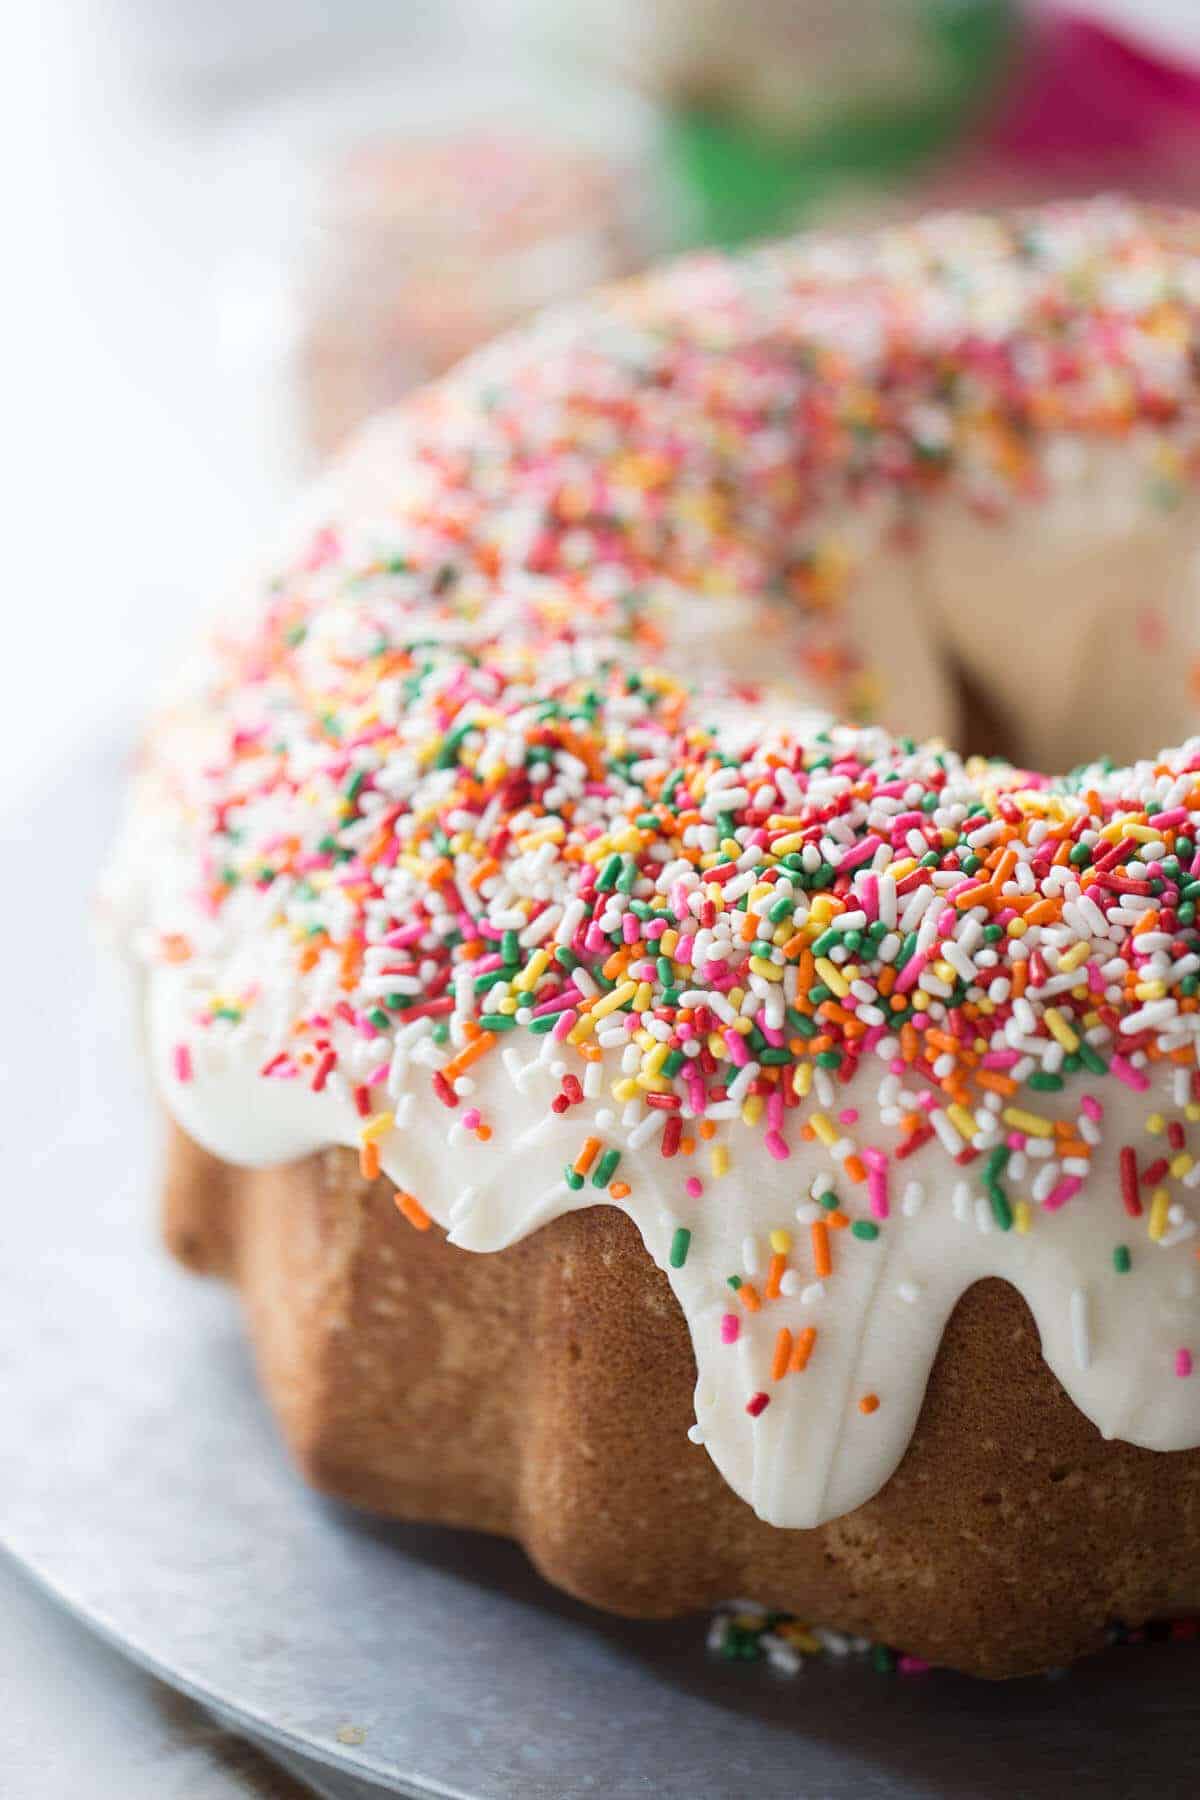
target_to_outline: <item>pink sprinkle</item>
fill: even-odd
[[[556,1041],[561,1041],[566,1038],[570,1031],[578,1020],[578,1012],[572,1007],[560,1014],[551,1034]]]
[[[924,1659],[918,1656],[910,1654],[904,1654],[899,1657],[897,1664],[898,1671],[905,1675],[918,1675],[928,1673],[932,1665]]]
[[[787,1160],[790,1156],[790,1149],[781,1135],[777,1130],[772,1129],[765,1132],[763,1141],[766,1148],[773,1158],[780,1161]]]
[[[1130,1088],[1139,1092],[1145,1091],[1150,1085],[1148,1076],[1144,1072],[1133,1065],[1119,1053],[1114,1053],[1110,1060],[1110,1068],[1113,1074]]]
[[[173,1053],[173,1067],[176,1078],[183,1083],[191,1080],[193,1076],[192,1060],[189,1047],[184,1043],[180,1043],[175,1046]]]
[[[1055,1211],[1062,1207],[1080,1191],[1083,1185],[1082,1178],[1077,1176],[1068,1176],[1059,1181],[1042,1203],[1045,1211]]]
[[[926,951],[919,954],[914,954],[905,965],[896,982],[894,992],[900,994],[909,992],[917,983],[921,974],[932,959],[932,951]]]
[[[1020,1153],[1026,1148],[1027,1138],[1025,1133],[1014,1130],[1006,1135],[1006,1145],[1014,1153]]]
[[[1185,823],[1188,817],[1187,809],[1181,806],[1157,814],[1151,815],[1148,821],[1149,825],[1155,829],[1165,829],[1176,825]]]
[[[638,941],[641,934],[640,922],[634,912],[627,912],[622,919],[622,932],[623,940],[627,945]]]
[[[383,941],[388,948],[406,948],[416,944],[423,933],[424,927],[420,923],[399,928],[387,934]]]
[[[1086,1093],[1081,1099],[1081,1110],[1092,1121],[1098,1123],[1102,1120],[1104,1111],[1103,1105],[1096,1097]]]
[[[1193,1359],[1192,1352],[1187,1347],[1182,1347],[1176,1352],[1175,1361],[1175,1372],[1178,1377],[1183,1378],[1189,1377],[1193,1371]]]
[[[870,834],[844,855],[838,866],[838,874],[845,874],[871,860],[883,841],[877,834]]]
[[[735,1314],[727,1313],[722,1316],[720,1327],[721,1342],[732,1343],[738,1339],[740,1332],[740,1318]]]
[[[869,1168],[867,1181],[869,1201],[872,1213],[876,1219],[886,1219],[890,1213],[886,1169],[873,1166]]]
[[[859,1118],[859,1112],[857,1108],[851,1107],[845,1107],[837,1114],[839,1123],[847,1127],[855,1125]]]
[[[731,1061],[738,1067],[744,1067],[750,1060],[749,1054],[746,1048],[743,1036],[731,1027],[722,1034],[730,1055]]]
[[[462,1115],[462,1123],[469,1130],[474,1130],[481,1122],[482,1116],[478,1108],[471,1107]]]
[[[695,1176],[690,1176],[685,1183],[685,1190],[689,1197],[695,1199],[700,1197],[703,1191],[703,1185],[700,1179]]]
[[[861,877],[857,885],[861,906],[869,922],[874,922],[878,917],[878,878],[873,874],[866,874]]]

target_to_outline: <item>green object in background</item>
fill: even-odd
[[[913,27],[924,39],[930,74],[920,93],[897,100],[864,102],[850,94],[843,109],[823,110],[819,123],[784,130],[712,108],[688,108],[667,119],[663,152],[669,178],[682,187],[694,209],[689,235],[694,242],[732,244],[794,225],[842,185],[890,185],[962,134],[985,109],[1015,62],[1023,29],[1017,0],[922,0]]]

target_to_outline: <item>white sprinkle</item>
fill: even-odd
[[[1089,1327],[1087,1294],[1084,1288],[1076,1287],[1070,1295],[1070,1317],[1075,1359],[1078,1367],[1083,1370],[1089,1369],[1091,1362],[1091,1345]]]

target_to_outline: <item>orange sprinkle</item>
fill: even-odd
[[[586,1175],[590,1169],[600,1149],[600,1140],[595,1137],[587,1137],[573,1165],[575,1173],[581,1176]]]
[[[787,1373],[793,1345],[792,1332],[786,1327],[781,1327],[777,1333],[771,1370],[771,1380],[778,1381]]]
[[[825,1221],[817,1220],[811,1225],[810,1234],[815,1271],[819,1278],[828,1277],[832,1272],[832,1265],[828,1230]]]
[[[429,1229],[432,1223],[430,1216],[419,1202],[413,1195],[402,1190],[397,1190],[394,1196],[396,1207],[404,1217],[416,1230],[423,1231]]]
[[[858,1408],[861,1413],[868,1415],[877,1410],[880,1404],[878,1396],[873,1392],[862,1396],[858,1402]]]
[[[789,1364],[789,1372],[802,1372],[807,1365],[817,1338],[817,1331],[815,1327],[809,1326],[802,1329],[796,1336]]]
[[[476,1038],[463,1047],[452,1060],[444,1066],[441,1072],[447,1081],[451,1082],[487,1052],[496,1041],[496,1035],[488,1030],[481,1030]]]
[[[780,1282],[787,1265],[787,1259],[784,1254],[776,1253],[771,1256],[764,1290],[765,1298],[769,1300],[779,1297],[780,1291]]]
[[[627,1198],[631,1191],[630,1185],[622,1180],[611,1183],[608,1191],[611,1197],[616,1200]]]
[[[866,1167],[857,1153],[852,1153],[844,1159],[843,1164],[844,1171],[850,1180],[859,1184],[867,1179]]]
[[[364,1180],[373,1180],[377,1178],[380,1172],[380,1156],[377,1142],[371,1141],[360,1146],[359,1157],[360,1174]]]
[[[839,1209],[834,1209],[825,1215],[825,1224],[831,1229],[839,1231],[847,1228],[850,1223],[848,1216]]]
[[[750,1313],[757,1313],[761,1308],[762,1302],[756,1288],[750,1283],[742,1282],[737,1291],[738,1298]]]
[[[1017,1092],[1018,1085],[1012,1078],[991,1070],[979,1070],[974,1077],[980,1086],[1004,1096],[1010,1096]]]

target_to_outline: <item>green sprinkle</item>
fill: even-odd
[[[992,1210],[997,1226],[1003,1231],[1009,1231],[1013,1225],[1013,1216],[1010,1204],[1002,1189],[995,1181],[986,1184]]]
[[[577,1171],[571,1164],[565,1164],[564,1169],[564,1177],[569,1188],[576,1192],[584,1186],[584,1176]]]
[[[516,1020],[514,1015],[501,1013],[482,1014],[479,1021],[481,1028],[495,1032],[503,1032],[515,1028]]]
[[[674,1231],[669,1252],[669,1263],[672,1268],[682,1268],[686,1262],[691,1240],[691,1231],[681,1226]]]
[[[1112,1261],[1117,1274],[1123,1274],[1130,1271],[1132,1259],[1130,1251],[1127,1245],[1121,1244],[1114,1247]]]
[[[592,1183],[595,1188],[602,1189],[607,1187],[620,1161],[621,1154],[619,1150],[611,1148],[604,1151],[598,1161],[592,1174]]]
[[[851,1235],[865,1241],[873,1241],[880,1236],[879,1226],[871,1221],[859,1219],[853,1222],[850,1227]]]
[[[509,968],[517,966],[520,961],[520,949],[517,932],[513,930],[507,930],[502,934],[500,951],[502,962]]]
[[[612,891],[616,885],[622,866],[622,856],[618,853],[613,853],[605,862],[598,877],[596,884],[598,890],[604,892]]]
[[[839,1203],[836,1194],[832,1191],[827,1191],[818,1197],[818,1202],[825,1210],[830,1211],[837,1210]]]

